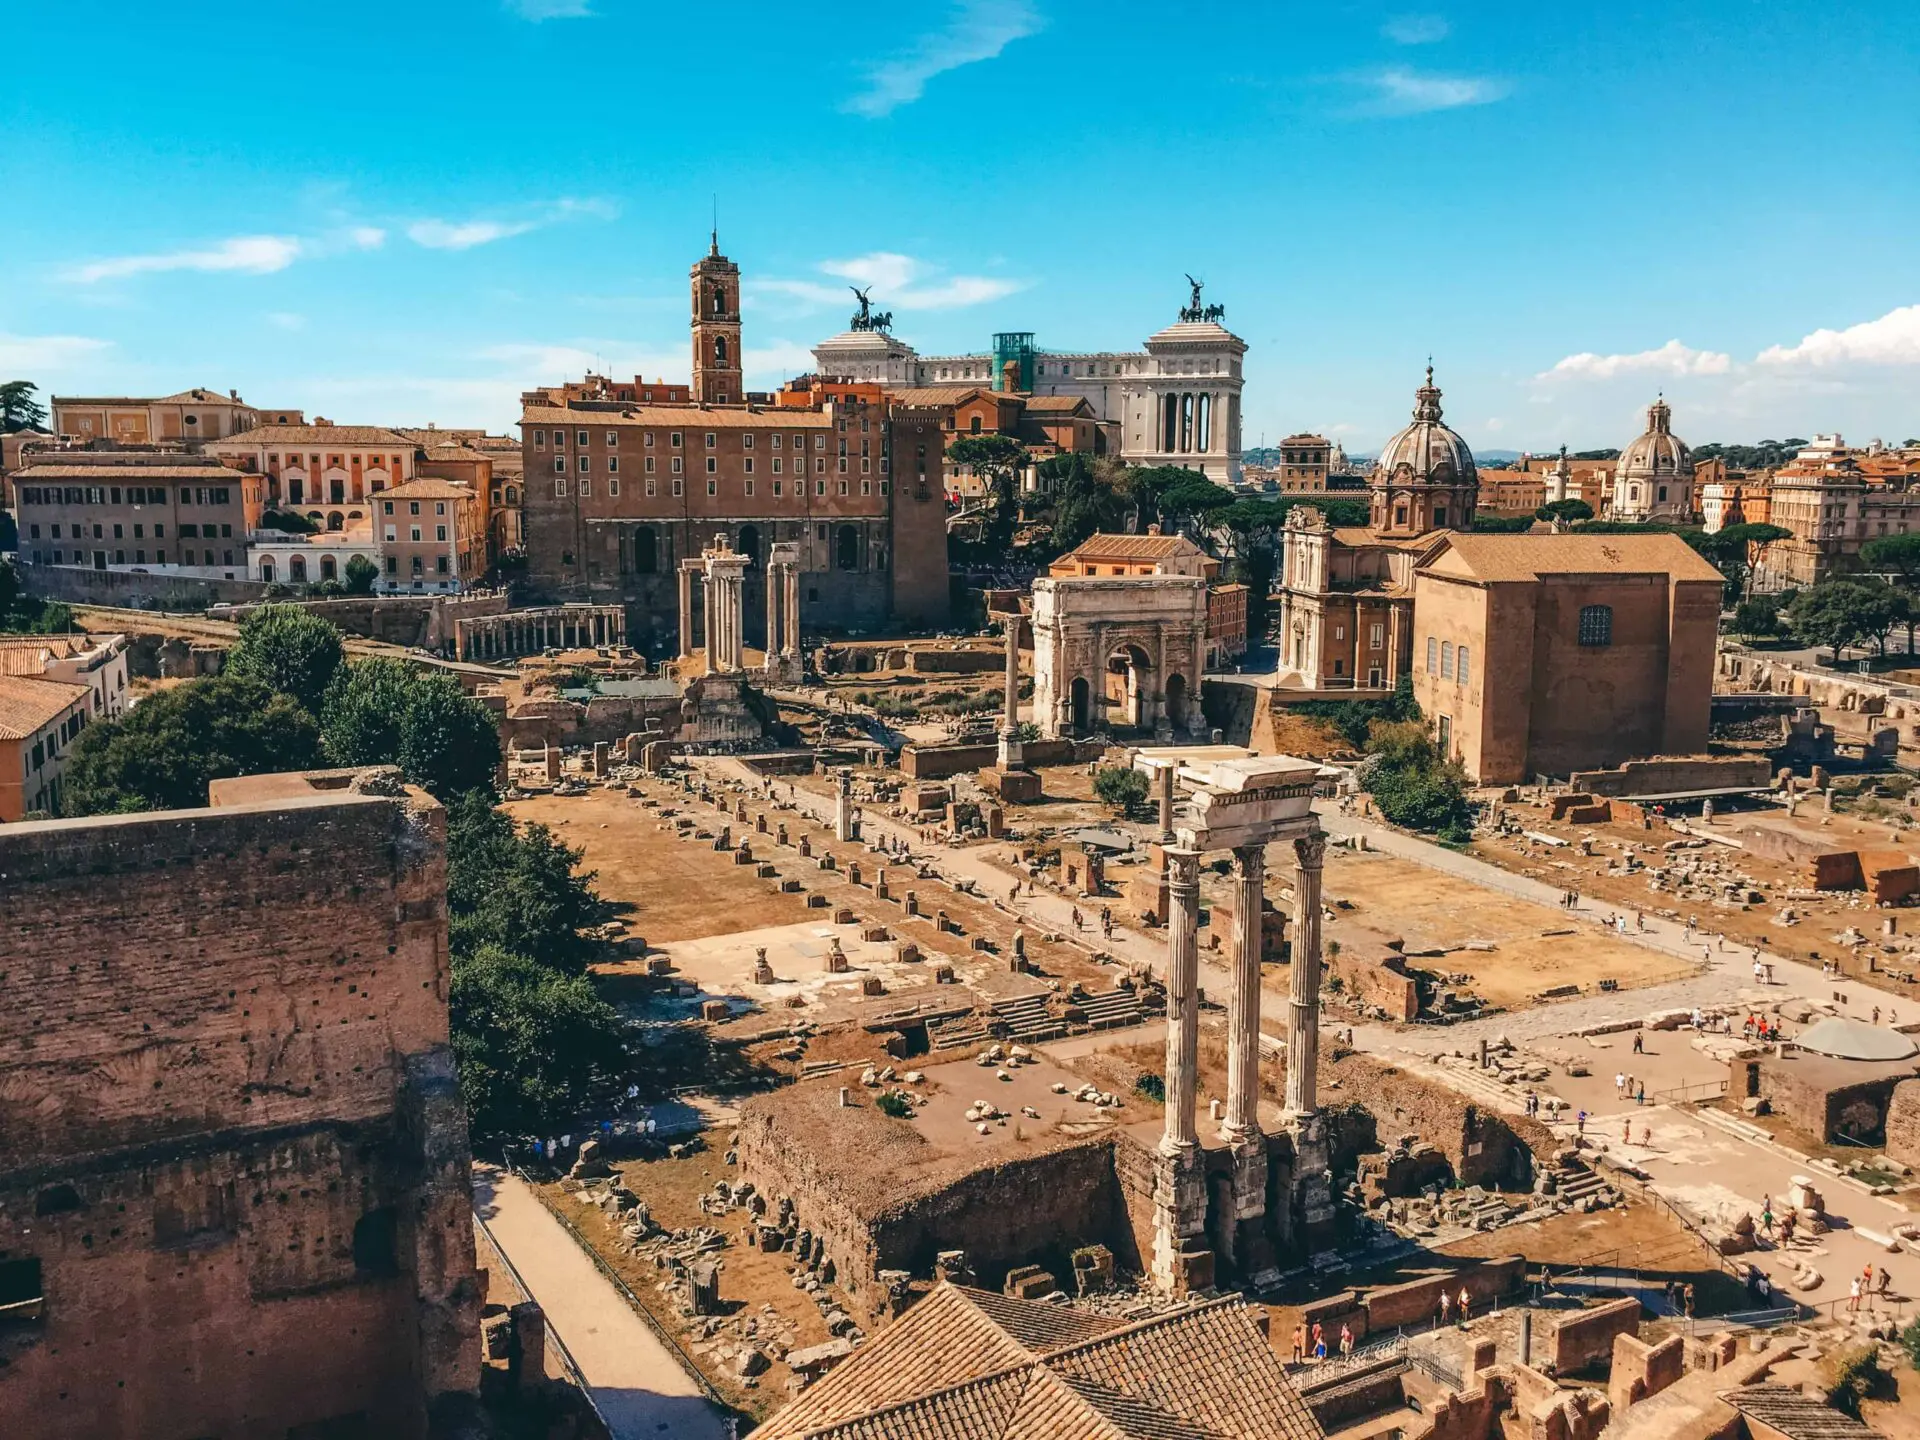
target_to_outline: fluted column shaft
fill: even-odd
[[[1294,841],[1296,855],[1294,916],[1288,1030],[1286,1110],[1292,1116],[1310,1116],[1316,1109],[1318,1029],[1318,1005],[1321,965],[1321,903],[1325,834],[1317,831]]]
[[[693,649],[693,571],[683,566],[679,572],[679,653],[682,660],[689,658]]]
[[[1167,985],[1168,998],[1165,1088],[1165,1130],[1160,1150],[1171,1157],[1189,1152],[1196,1143],[1195,1120],[1197,1080],[1198,1010],[1198,851],[1171,848],[1167,852],[1169,892]]]
[[[1228,1019],[1228,1095],[1222,1134],[1230,1142],[1240,1142],[1258,1130],[1262,920],[1264,889],[1264,844],[1236,847],[1233,852],[1236,893],[1236,953],[1234,957]]]

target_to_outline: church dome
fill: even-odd
[[[1477,470],[1472,453],[1463,438],[1442,422],[1441,392],[1433,383],[1433,371],[1429,364],[1425,384],[1417,390],[1413,422],[1388,440],[1378,456],[1376,475],[1379,480],[1395,485],[1428,484],[1443,486],[1477,484]]]
[[[1671,410],[1661,397],[1648,409],[1648,429],[1623,450],[1619,464],[1621,476],[1639,479],[1659,479],[1691,476],[1695,471],[1691,448],[1671,432]]]

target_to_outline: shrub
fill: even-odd
[[[1882,1381],[1884,1374],[1880,1367],[1877,1345],[1869,1343],[1840,1350],[1829,1356],[1823,1365],[1828,1385],[1827,1404],[1859,1419],[1861,1399],[1871,1395]]]
[[[1144,1097],[1159,1103],[1164,1103],[1166,1096],[1165,1080],[1163,1076],[1150,1072],[1143,1072],[1134,1082],[1134,1090]]]
[[[912,1118],[915,1109],[907,1097],[896,1091],[889,1090],[882,1093],[876,1099],[876,1108],[893,1118],[902,1119]]]
[[[1103,803],[1127,814],[1146,801],[1149,788],[1147,777],[1139,771],[1122,767],[1103,767],[1095,771],[1093,786],[1096,797]]]

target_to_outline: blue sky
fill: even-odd
[[[74,1],[9,8],[10,68],[0,89],[0,370],[63,392],[164,392],[199,383],[350,422],[512,425],[519,389],[597,369],[685,377],[687,266],[701,253],[716,196],[723,249],[746,271],[749,378],[767,386],[808,366],[808,346],[845,325],[848,280],[865,280],[922,352],[983,347],[994,329],[1030,329],[1059,349],[1131,348],[1175,315],[1191,270],[1248,343],[1247,442],[1319,428],[1364,451],[1402,422],[1429,352],[1453,423],[1481,449],[1624,444],[1661,388],[1686,438],[1739,440],[1840,429],[1851,438],[1920,436],[1920,10],[1907,3],[1378,4],[984,0],[880,6],[671,6],[632,0],[351,0],[178,8]]]

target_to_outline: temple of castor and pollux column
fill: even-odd
[[[930,1115],[905,1128],[827,1081],[792,1086],[744,1105],[737,1140],[740,1174],[763,1194],[786,1196],[857,1307],[875,1318],[890,1312],[910,1276],[929,1276],[962,1251],[970,1273],[996,1274],[1080,1247],[1106,1245],[1118,1263],[1169,1295],[1273,1283],[1332,1246],[1328,1137],[1316,1106],[1323,838],[1312,803],[1327,771],[1313,762],[1283,756],[1222,758],[1219,746],[1135,751],[1157,797],[1160,835],[1153,862],[1167,890],[1165,1109],[1163,1119],[1127,1122],[1125,1105],[1030,1134],[969,1124],[946,1132]],[[1199,1115],[1199,870],[1204,861],[1225,854],[1235,877],[1227,1018],[1227,1094],[1204,1121]],[[1265,865],[1272,849],[1293,862],[1292,964],[1285,1022],[1285,1099],[1279,1106],[1261,1097],[1261,935]],[[995,1073],[970,1058],[928,1067],[926,1078],[957,1111],[961,1097],[987,1093]],[[1022,1087],[1067,1091],[1069,1074],[1038,1058],[1020,1068]]]

